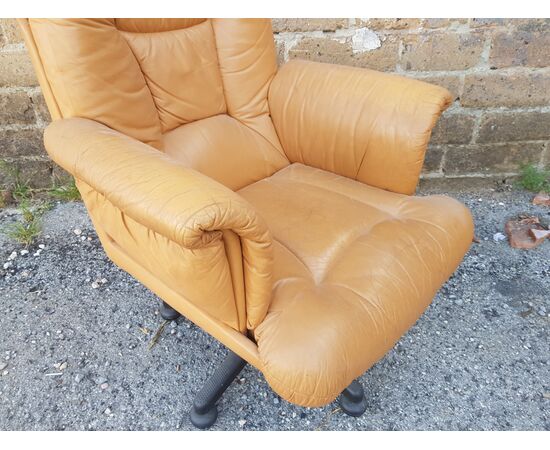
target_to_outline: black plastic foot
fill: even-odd
[[[367,405],[364,391],[359,382],[355,380],[343,391],[338,400],[341,408],[345,414],[355,417],[359,417],[366,411]]]
[[[216,421],[218,416],[218,410],[215,404],[211,409],[201,414],[197,410],[197,409],[193,406],[190,412],[190,420],[192,424],[196,427],[200,429],[207,429],[211,427]]]
[[[178,312],[173,308],[165,302],[163,301],[160,307],[160,314],[162,318],[169,321],[174,320],[181,316],[179,312]]]
[[[194,400],[193,406],[190,412],[190,421],[196,428],[205,429],[211,427],[216,421],[218,414],[216,403],[231,383],[239,374],[246,364],[246,361],[230,350],[228,354],[222,363],[199,391]]]

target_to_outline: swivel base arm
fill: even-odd
[[[246,365],[246,361],[230,350],[228,354],[222,363],[208,380],[196,396],[193,403],[193,406],[190,412],[190,421],[196,428],[205,429],[211,427],[216,421],[218,414],[216,403],[225,391]]]
[[[246,361],[230,350],[225,359],[201,389],[194,399],[193,406],[190,412],[190,420],[193,425],[200,429],[206,429],[212,426],[215,422],[218,416],[218,410],[216,404],[230,384],[239,374],[246,365]],[[366,410],[366,401],[364,392],[362,387],[357,381],[353,381],[342,393],[339,399],[339,404],[343,412],[350,416],[357,417],[361,416]]]

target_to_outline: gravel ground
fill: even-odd
[[[149,351],[148,345],[162,321],[158,313],[158,298],[114,265],[106,257],[81,203],[59,204],[44,216],[44,234],[25,256],[18,254],[10,268],[1,269],[11,253],[24,249],[0,235],[0,430],[149,430],[192,429],[187,416],[195,392],[224,356],[225,348],[184,318],[166,326],[157,344]],[[460,191],[452,194],[473,209],[479,243],[473,245],[459,269],[438,294],[428,311],[388,354],[360,379],[367,392],[368,410],[357,420],[341,413],[335,404],[315,409],[296,407],[275,396],[259,372],[248,366],[220,401],[220,418],[213,429],[278,430],[498,430],[550,430],[550,338],[550,241],[531,251],[513,250],[506,241],[494,242],[493,235],[502,230],[507,216],[530,211],[549,221],[550,209],[530,205],[531,194],[484,188],[474,192]],[[18,218],[14,210],[0,211],[0,228]],[[45,247],[35,256],[39,244]]]

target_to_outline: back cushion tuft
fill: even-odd
[[[226,107],[213,30],[210,20],[198,24],[187,28],[164,32],[144,33],[121,32],[130,46],[144,75],[158,110],[163,133],[184,124],[226,112]]]
[[[126,41],[115,27],[114,19],[30,19],[29,23],[43,66],[62,116],[66,118],[81,117],[95,120],[134,138],[160,148],[161,142],[161,129],[158,113],[139,66]]]

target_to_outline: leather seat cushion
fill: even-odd
[[[271,176],[238,191],[266,220],[274,238],[274,279],[273,296],[266,320],[254,331],[266,377],[274,390],[289,401],[306,406],[320,406],[333,400],[354,379],[363,373],[388,351],[423,312],[441,285],[455,270],[472,241],[473,227],[470,212],[457,201],[443,196],[413,197],[384,191],[338,175],[299,164],[292,164]]]

